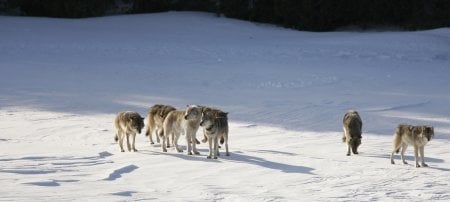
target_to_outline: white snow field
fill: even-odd
[[[0,201],[298,201],[450,201],[450,28],[411,32],[387,31],[348,31],[317,33],[292,30],[269,25],[216,17],[212,14],[193,12],[169,12],[164,13],[77,19],[62,19],[0,16]],[[222,155],[216,160],[207,158],[207,144],[198,145],[201,155],[189,156],[171,149],[166,153],[162,152],[159,144],[151,145],[143,133],[137,136],[137,152],[120,152],[118,144],[114,142],[113,120],[117,112],[131,110],[145,116],[149,107],[161,103],[184,109],[187,104],[200,104],[216,107],[229,112],[231,156]],[[428,168],[415,168],[413,150],[410,146],[406,153],[408,165],[403,165],[396,154],[396,165],[391,165],[389,159],[395,127],[401,123],[434,125],[436,137],[424,148]],[[363,120],[363,137],[359,155],[346,156],[346,146],[342,141],[342,117],[348,109],[358,110]],[[185,148],[186,142],[182,136],[179,143]],[[196,137],[203,138],[200,130]]]

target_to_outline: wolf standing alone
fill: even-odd
[[[346,142],[348,146],[347,152],[347,156],[350,156],[350,148],[354,154],[358,154],[357,150],[360,144],[361,144],[362,132],[362,121],[357,111],[352,110],[348,110],[344,116],[343,121],[343,128],[344,132],[343,137],[343,142]]]
[[[434,127],[425,125],[423,126],[413,126],[411,125],[399,124],[394,135],[393,148],[390,159],[392,164],[394,164],[394,152],[398,153],[401,147],[401,157],[403,164],[407,164],[404,157],[404,154],[408,145],[414,145],[414,151],[415,161],[416,167],[428,167],[424,160],[424,147],[434,136]],[[421,164],[419,164],[419,154],[420,152]]]
[[[133,112],[127,111],[125,112],[119,112],[116,117],[114,122],[115,124],[116,131],[115,135],[115,139],[116,143],[118,140],[121,151],[122,152],[124,152],[123,145],[123,138],[126,137],[127,141],[127,148],[130,152],[132,148],[135,153],[137,150],[135,147],[135,140],[136,134],[140,134],[142,129],[144,126],[144,118],[142,118],[137,112]],[[129,138],[130,134],[131,135],[133,139],[132,146],[131,148]]]

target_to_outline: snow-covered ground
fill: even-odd
[[[323,33],[303,32],[267,25],[216,17],[212,14],[189,12],[170,12],[166,13],[118,16],[83,19],[61,19],[0,16],[0,201],[67,201],[133,201],[154,199],[158,201],[385,201],[399,200],[403,201],[450,200],[450,28],[412,32],[329,32]],[[182,110],[188,104],[199,104],[217,107],[229,112],[231,157],[222,156],[217,160],[206,159],[207,145],[199,145],[201,155],[191,156],[173,150],[163,153],[159,144],[151,145],[142,133],[137,138],[137,153],[121,153],[114,139],[113,120],[116,112],[128,110],[136,111],[144,116],[150,106],[158,103],[170,104]],[[424,149],[429,168],[414,168],[412,147],[407,150],[408,165],[402,165],[397,155],[395,166],[389,163],[393,132],[398,123],[429,124],[435,126],[435,138]],[[358,110],[363,120],[363,139],[359,155],[346,156],[346,146],[341,142],[343,113],[350,108]],[[179,144],[186,145],[182,137]]]

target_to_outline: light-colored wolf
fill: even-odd
[[[178,145],[178,140],[181,134],[186,135],[187,151],[187,155],[199,154],[196,147],[196,143],[199,141],[196,138],[196,133],[200,125],[202,106],[194,105],[188,105],[185,111],[179,111],[177,110],[169,112],[164,121],[163,124],[164,137],[162,137],[162,148],[163,152],[167,152],[166,145],[166,140],[171,134],[173,137],[173,142],[175,149],[179,152],[183,152]]]
[[[163,136],[163,123],[169,112],[177,110],[173,106],[167,105],[156,104],[150,108],[147,117],[147,127],[146,136],[148,136],[151,144],[154,144],[152,137],[152,136],[156,131],[156,134],[157,142],[160,143],[160,139],[159,136]]]
[[[428,167],[424,160],[424,147],[434,136],[434,127],[425,125],[419,126],[414,126],[410,125],[400,124],[396,129],[394,136],[393,146],[393,150],[391,154],[391,164],[395,164],[393,157],[394,157],[394,152],[398,153],[401,147],[401,159],[403,164],[407,164],[404,157],[404,154],[408,145],[414,145],[414,154],[416,167]],[[421,163],[419,166],[419,153],[420,152]]]
[[[204,133],[207,138],[209,146],[209,154],[206,158],[212,158],[216,159],[220,155],[218,147],[219,138],[222,145],[225,142],[226,156],[229,156],[228,139],[228,116],[227,118],[228,113],[217,109],[209,108],[204,108],[202,112],[202,116],[200,124],[204,129]]]
[[[358,154],[357,150],[360,144],[361,144],[362,134],[362,121],[357,111],[351,110],[350,110],[345,113],[343,120],[343,127],[344,133],[342,138],[343,142],[347,143],[348,148],[346,156],[350,156],[350,148],[354,154]]]
[[[137,150],[135,147],[135,142],[136,134],[140,134],[144,125],[144,118],[142,118],[137,112],[133,112],[127,111],[125,112],[119,112],[116,117],[114,122],[116,131],[115,135],[115,139],[116,143],[118,140],[121,151],[122,152],[124,152],[123,145],[123,138],[126,137],[128,151],[131,151],[131,148],[135,153]],[[130,145],[130,140],[129,142],[130,134],[132,137],[132,148]]]

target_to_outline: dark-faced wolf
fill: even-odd
[[[135,140],[136,134],[140,134],[144,126],[144,118],[142,118],[137,112],[133,112],[128,111],[124,112],[120,112],[116,115],[115,122],[115,127],[116,131],[115,135],[115,139],[116,143],[118,140],[121,151],[122,152],[124,152],[123,145],[123,138],[126,137],[127,143],[127,147],[128,151],[134,150],[132,151],[136,152],[137,150],[135,147]],[[130,145],[130,136],[132,136],[132,148]]]
[[[163,123],[169,112],[177,110],[175,108],[169,105],[164,105],[158,104],[153,106],[149,109],[149,111],[147,117],[147,127],[146,136],[148,136],[151,144],[154,144],[152,137],[155,132],[156,132],[156,134],[157,142],[160,143],[160,139],[159,136],[163,136]]]
[[[217,159],[217,156],[219,156],[218,143],[220,138],[222,144],[225,143],[226,156],[229,156],[228,143],[228,116],[227,118],[228,113],[217,109],[209,108],[205,107],[202,112],[202,116],[200,124],[203,128],[208,141],[209,147],[209,154],[206,158],[212,158]]]
[[[414,147],[415,167],[428,167],[424,160],[424,147],[434,136],[434,127],[425,125],[419,126],[414,126],[410,125],[400,124],[396,129],[394,136],[393,146],[393,150],[391,154],[391,164],[395,163],[393,158],[395,153],[399,152],[401,147],[401,157],[403,164],[407,164],[404,157],[404,154],[408,145],[413,145]],[[419,164],[419,155],[420,153],[421,164]]]
[[[354,154],[358,154],[358,150],[357,150],[361,143],[362,135],[362,121],[358,113],[359,112],[353,111],[355,110],[350,110],[345,113],[343,120],[343,128],[344,132],[343,137],[343,142],[347,143],[347,156],[350,156],[350,152],[351,150]]]

